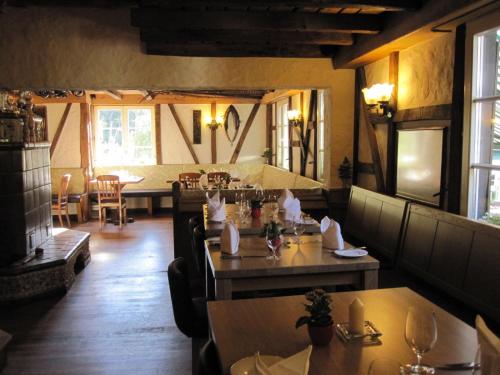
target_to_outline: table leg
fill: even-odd
[[[232,284],[231,279],[215,279],[215,299],[218,300],[228,300],[232,299]]]
[[[207,256],[205,256],[205,260],[206,286],[206,296],[207,300],[214,300],[215,298],[215,282]]]
[[[377,269],[375,270],[365,270],[363,273],[363,284],[362,286],[364,290],[375,289],[379,288],[378,287],[378,276],[379,270]]]

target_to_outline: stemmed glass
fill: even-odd
[[[240,203],[240,214],[242,224],[247,222],[248,215],[249,216],[251,211],[250,204],[248,200],[242,199]]]
[[[302,215],[298,215],[300,216],[295,217],[293,221],[293,229],[296,239],[295,237],[296,242],[299,246],[300,247],[301,242],[300,237],[305,231],[304,219],[303,219]]]
[[[406,365],[405,368],[410,374],[434,374],[434,368],[422,364],[422,360],[423,354],[431,350],[434,346],[437,340],[437,327],[436,318],[434,312],[410,307],[407,313],[405,331],[405,338],[408,345],[417,356],[417,364],[410,365]]]
[[[277,250],[281,244],[281,238],[280,236],[276,237],[276,235],[272,230],[272,225],[268,225],[266,229],[266,242],[271,251],[273,253],[265,258],[269,260],[276,259],[274,260],[279,260],[280,258],[277,253]]]

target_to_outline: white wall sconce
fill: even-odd
[[[392,117],[393,113],[389,105],[390,100],[394,86],[393,84],[385,83],[383,84],[374,84],[369,88],[365,88],[362,90],[366,103],[371,111],[375,111],[377,115],[380,115],[380,111],[382,111],[382,116]]]
[[[289,110],[287,113],[288,123],[290,126],[297,127],[303,126],[304,122],[302,114],[297,110]]]

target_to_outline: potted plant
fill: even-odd
[[[305,294],[306,299],[310,302],[304,304],[306,310],[309,314],[309,316],[303,316],[298,319],[296,323],[296,329],[307,323],[308,328],[308,332],[313,345],[322,346],[328,345],[332,338],[333,332],[332,328],[333,320],[330,314],[332,310],[331,305],[331,298],[323,289],[315,289]]]
[[[251,202],[251,214],[252,218],[256,219],[260,218],[261,215],[261,211],[263,204],[261,199],[252,199]]]

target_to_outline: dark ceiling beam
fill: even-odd
[[[312,58],[331,57],[331,47],[327,46],[303,45],[270,45],[266,44],[262,45],[244,44],[176,44],[156,43],[146,43],[146,53],[153,55],[176,56],[218,57],[291,57]]]
[[[293,0],[289,1],[283,0],[182,0],[182,6],[217,6],[225,7],[238,6],[259,7],[263,6],[274,7],[305,7],[312,8],[316,7],[321,8],[339,8],[382,9],[388,11],[401,11],[418,9],[420,2],[419,0],[327,0]],[[159,6],[179,6],[179,0],[143,0],[142,5]]]
[[[388,55],[392,52],[407,48],[432,36],[432,28],[450,22],[457,21],[463,15],[469,14],[475,10],[483,7],[500,5],[500,1],[496,0],[432,0],[426,2],[418,11],[410,13],[393,13],[385,16],[384,31],[374,36],[358,36],[354,45],[349,47],[338,47],[333,62],[334,68],[354,68],[375,61]],[[453,25],[448,25],[447,30],[452,31]]]
[[[146,42],[179,43],[202,42],[208,42],[212,43],[216,42],[235,43],[256,42],[260,43],[289,44],[305,44],[328,45],[353,45],[353,36],[347,33],[331,32],[310,32],[288,31],[281,31],[278,33],[272,33],[267,31],[249,30],[213,30],[209,32],[201,30],[171,31],[167,31],[159,29],[141,29],[140,34],[141,41]]]
[[[338,31],[350,33],[357,33],[376,34],[382,30],[382,19],[376,15],[348,14],[288,13],[284,14],[280,13],[259,12],[205,11],[169,11],[165,9],[152,7],[134,8],[131,11],[132,26],[144,28],[159,28],[165,30],[269,30],[274,32],[283,30],[302,31]]]

